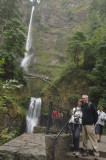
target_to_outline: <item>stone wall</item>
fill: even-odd
[[[69,150],[69,146],[70,142],[72,145],[72,140],[70,135],[68,134],[64,134],[60,135],[60,136],[57,141],[55,147],[55,155],[54,153],[55,157],[55,160],[65,160],[65,155]],[[46,144],[46,148],[47,160],[52,160],[53,143],[56,137],[55,135],[46,135],[45,140]]]
[[[7,143],[3,144],[5,145],[0,146],[0,160],[52,160],[52,152],[54,139],[56,138],[56,135],[45,135],[44,133],[40,133],[38,134],[24,134],[12,140]],[[62,134],[58,139],[55,148],[55,160],[65,160],[65,155],[69,150],[69,145],[71,142],[70,135],[68,134]]]

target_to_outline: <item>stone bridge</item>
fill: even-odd
[[[48,83],[50,83],[52,80],[53,79],[48,76],[46,75],[41,74],[43,75],[38,74],[28,73],[26,73],[25,78],[32,79],[40,79]]]

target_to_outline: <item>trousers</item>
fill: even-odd
[[[81,126],[83,125],[79,124],[72,124],[72,128],[73,140],[74,147],[74,151],[79,151],[79,146],[80,134],[82,126],[81,128]]]
[[[88,140],[89,138],[92,145],[94,151],[94,155],[97,156],[99,156],[98,145],[95,133],[95,129],[94,125],[82,125],[82,133],[83,147],[83,148],[86,152],[88,148]]]

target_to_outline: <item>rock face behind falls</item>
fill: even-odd
[[[34,54],[30,66],[30,71],[33,72],[37,73],[48,74],[52,76],[54,78],[57,74],[58,76],[60,66],[66,61],[66,46],[70,36],[77,30],[81,29],[81,26],[85,31],[86,27],[86,21],[88,17],[89,8],[89,4],[91,0],[81,0],[77,1],[73,0],[66,0],[68,1],[62,0],[51,1],[49,0],[42,0],[40,4],[35,6],[35,9],[33,17],[32,36],[33,36],[32,47],[30,51],[30,52]]]
[[[50,76],[51,79],[58,77],[61,71],[62,65],[67,62],[66,47],[69,39],[74,32],[78,30],[86,30],[87,28],[87,19],[89,15],[89,4],[92,0],[81,0],[77,1],[73,0],[52,0],[42,0],[41,3],[35,5],[35,8],[33,16],[32,25],[32,46],[29,53],[33,55],[30,63],[29,68],[30,73],[44,75]],[[32,96],[37,97],[41,95],[41,89],[48,85],[42,81],[33,79],[34,80],[30,80],[29,84],[31,89],[31,92]],[[27,17],[31,12],[31,7],[29,13],[29,6],[28,8],[28,12],[27,14],[25,9],[25,16],[23,19],[27,21],[27,27],[29,21]]]

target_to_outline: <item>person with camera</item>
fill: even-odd
[[[87,153],[88,149],[87,147],[88,143],[88,138],[89,138],[93,148],[95,157],[94,160],[98,160],[99,158],[99,154],[97,141],[95,133],[95,125],[97,121],[98,117],[98,115],[95,105],[91,102],[88,101],[88,95],[82,95],[83,102],[82,111],[83,114],[82,119],[82,133],[83,149],[84,151],[82,155],[84,157],[88,156],[88,151]]]
[[[69,124],[71,124],[71,126],[73,137],[74,150],[73,155],[75,155],[77,158],[79,155],[79,144],[80,134],[82,127],[82,109],[81,108],[83,103],[81,98],[80,100],[79,98],[77,107],[73,108],[72,113],[71,119],[69,120]]]

